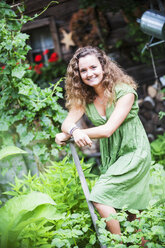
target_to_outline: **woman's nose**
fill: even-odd
[[[92,71],[90,70],[87,71],[87,76],[89,77],[93,75]]]

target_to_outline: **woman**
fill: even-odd
[[[66,81],[66,105],[69,110],[68,114],[62,125],[62,133],[56,134],[56,143],[63,145],[67,139],[73,136],[75,143],[80,147],[91,145],[92,143],[91,139],[100,139],[100,147],[102,162],[100,169],[100,176],[93,189],[90,195],[90,199],[93,203],[101,217],[107,218],[112,213],[116,213],[116,209],[122,209],[125,205],[128,209],[136,209],[141,210],[146,208],[150,199],[149,182],[149,168],[151,163],[150,146],[145,132],[138,115],[138,105],[137,100],[136,85],[132,78],[125,73],[117,64],[109,59],[104,52],[97,48],[89,47],[79,48],[75,53],[68,66]],[[81,129],[76,126],[76,122],[82,117],[85,112],[88,117],[93,123],[95,127],[85,129]],[[118,220],[112,220],[107,222],[107,228],[111,233],[120,234],[120,226]]]

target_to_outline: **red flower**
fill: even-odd
[[[0,68],[5,69],[5,65]]]
[[[43,55],[47,54],[49,51],[47,48],[43,53]]]
[[[27,69],[32,70],[32,66],[28,66],[30,67]]]
[[[41,63],[38,65],[40,69],[41,68],[43,67],[43,63]]]
[[[43,56],[39,54],[35,56],[35,62],[37,62],[41,61],[42,57]]]
[[[58,54],[54,52],[55,53],[52,53],[48,61],[49,62],[56,62],[58,59]]]
[[[18,65],[20,63],[18,62],[15,64]]]
[[[43,63],[42,63],[35,65],[34,70],[35,70],[37,74],[41,74],[41,70],[39,70],[43,67]]]

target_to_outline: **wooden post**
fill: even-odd
[[[55,50],[58,54],[59,58],[63,59],[62,58],[62,56],[60,44],[58,33],[57,27],[55,21],[54,17],[52,17],[54,16],[50,17],[50,21],[49,26],[50,24],[50,31],[54,42],[55,48]]]

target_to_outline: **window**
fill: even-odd
[[[41,62],[43,63],[47,63],[48,59],[50,56],[50,54],[54,52],[54,44],[50,31],[49,26],[43,26],[45,27],[35,28],[37,29],[28,30],[28,32],[27,32],[30,36],[30,45],[32,48],[32,50],[30,50],[30,58],[31,62],[35,62],[35,58],[38,54],[42,55],[42,59]],[[48,51],[46,52],[44,54],[44,51]]]

